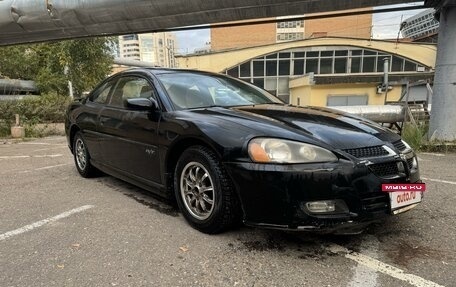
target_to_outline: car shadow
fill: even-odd
[[[337,255],[329,250],[327,247],[335,244],[342,246],[351,252],[361,252],[368,241],[372,240],[373,237],[381,243],[395,241],[404,236],[403,222],[388,218],[380,223],[375,223],[364,229],[362,233],[346,235],[323,234],[308,232],[298,232],[255,228],[242,225],[218,235],[212,235],[223,241],[229,242],[227,248],[234,252],[238,251],[245,252],[275,252],[292,253],[302,259],[325,259],[329,257]],[[174,217],[178,217],[180,212],[175,201],[163,198],[136,186],[116,178],[107,175],[103,175],[95,179],[99,182],[117,191],[139,203],[162,214]],[[410,229],[406,232],[410,234]]]
[[[155,210],[160,213],[178,218],[179,214],[177,204],[175,201],[164,198],[157,195],[127,182],[121,180],[108,175],[102,175],[96,179],[98,182],[110,187],[111,188],[122,193],[122,194],[151,209]]]

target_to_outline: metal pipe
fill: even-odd
[[[38,93],[39,91],[34,81],[23,80],[9,79],[0,79],[0,94],[5,95],[23,93]]]
[[[217,1],[195,0],[99,0],[1,0],[0,4],[0,45],[94,36],[163,31],[170,28],[252,19],[342,10],[411,2],[416,0],[379,0],[361,1],[341,0],[337,1],[329,0],[221,0]],[[411,9],[408,7],[400,9]]]
[[[390,58],[386,57],[384,58],[383,59],[384,63],[383,64],[384,77],[384,81],[383,83],[386,88],[387,89],[388,89],[389,81],[388,77],[389,75],[389,59]]]
[[[331,108],[336,110],[351,114],[366,118],[373,121],[380,123],[395,123],[404,121],[404,107],[401,105],[371,105],[367,106],[336,106]]]
[[[125,66],[134,67],[156,67],[158,66],[151,62],[140,61],[123,58],[115,58],[113,61],[114,64]]]
[[[384,63],[383,67],[384,73],[384,80],[383,85],[385,89],[385,93],[384,104],[388,103],[387,102],[387,98],[389,89],[389,81],[388,77],[389,71],[389,59],[390,58],[386,57],[383,59]]]

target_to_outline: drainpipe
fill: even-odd
[[[382,60],[384,61],[383,66],[384,75],[383,86],[385,89],[385,96],[384,103],[386,106],[388,93],[389,87],[389,78],[388,80],[389,72],[389,59],[390,58],[386,57]]]

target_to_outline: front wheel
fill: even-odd
[[[212,234],[219,233],[234,225],[239,221],[240,211],[239,204],[230,179],[221,165],[215,154],[210,150],[201,146],[193,146],[184,151],[179,160],[176,167],[174,177],[174,185],[175,193],[178,205],[184,216],[191,226],[205,233]]]

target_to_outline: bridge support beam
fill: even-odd
[[[431,140],[452,141],[456,141],[456,50],[456,1],[452,0],[444,0],[439,1],[437,9],[440,14],[440,21],[438,45],[435,76],[434,81],[434,90],[432,102],[432,110],[430,123],[429,136]]]

